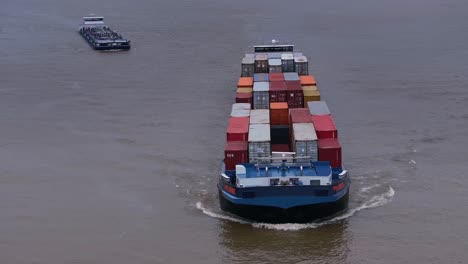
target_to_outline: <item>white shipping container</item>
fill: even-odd
[[[295,70],[300,76],[307,75],[308,75],[308,61],[306,57],[304,56],[298,56],[300,57],[295,57],[294,62],[295,66]]]
[[[250,111],[250,124],[269,124],[270,122],[270,111],[267,109],[255,109]]]
[[[269,62],[269,72],[272,73],[277,73],[282,72],[282,66],[281,59],[269,59],[268,64]]]
[[[232,105],[232,109],[239,110],[250,110],[251,108],[251,104],[249,103],[235,103]]]
[[[250,110],[235,109],[234,108],[231,112],[230,116],[233,117],[249,117],[250,115]]]
[[[266,158],[270,157],[271,151],[271,145],[270,124],[251,124],[249,127],[249,135],[248,139],[249,149],[249,162],[256,162],[256,158]]]
[[[256,109],[269,109],[269,82],[254,82],[253,91],[253,108]]]
[[[318,146],[317,142],[318,140],[313,123],[293,123],[293,136],[292,141],[293,151],[296,152],[296,157],[305,156],[309,156],[311,161],[318,161]],[[307,161],[310,159],[300,160],[303,161]]]

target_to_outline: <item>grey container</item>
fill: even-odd
[[[299,157],[298,161],[303,162],[308,162],[309,160],[316,161],[318,160],[318,147],[317,142],[318,140],[313,123],[293,123],[293,133],[292,131],[293,136],[292,141],[293,151],[296,152],[296,157]],[[300,159],[301,155],[302,157],[306,156],[311,158]]]
[[[255,59],[255,73],[268,73],[269,68],[268,67],[268,55],[266,54],[256,54]]]
[[[254,73],[255,69],[255,59],[253,58],[248,58],[246,57],[242,59],[241,70],[241,77],[252,77]]]
[[[233,109],[230,116],[233,117],[249,117],[250,115],[250,110],[243,110]]]
[[[294,57],[292,53],[284,53],[281,55],[282,71],[285,72],[293,72],[295,71],[294,66]]]
[[[269,124],[270,122],[270,114],[268,109],[255,109],[250,111],[250,124]]]
[[[230,116],[233,117],[249,117],[250,115],[250,109],[251,105],[248,103],[236,103],[232,105],[231,114]]]
[[[269,59],[268,64],[269,62],[269,73],[281,73],[282,71],[282,66],[281,59]]]
[[[269,103],[270,105],[269,98],[270,98],[269,93],[269,82],[254,82],[253,91],[253,109],[269,109]]]
[[[324,101],[311,101],[309,102],[308,103],[308,108],[311,115],[327,115],[331,114],[328,107],[326,102]]]
[[[284,77],[285,81],[300,81],[299,75],[295,72],[286,72],[285,74],[284,72]]]
[[[295,70],[300,76],[307,75],[308,75],[308,61],[306,57],[304,56],[294,57]]]
[[[268,58],[271,59],[281,59],[281,53],[268,53]]]
[[[251,104],[249,103],[235,103],[232,105],[232,109],[235,110],[250,110],[251,108]]]
[[[249,144],[249,162],[257,162],[256,158],[266,158],[270,157],[271,153],[271,145],[270,124],[251,124],[249,127],[248,146]]]
[[[303,56],[303,53],[301,52],[293,52],[294,57],[298,57]]]

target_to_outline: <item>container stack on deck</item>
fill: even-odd
[[[247,163],[266,162],[273,152],[296,152],[297,160],[302,162],[315,161],[330,161],[331,167],[341,167],[341,148],[335,123],[326,103],[322,101],[315,78],[308,73],[308,59],[301,53],[295,52],[293,53],[263,53],[247,54],[242,60],[241,77],[238,81],[236,99],[233,105],[227,131],[227,143],[225,149],[225,161],[226,171],[234,171],[236,164]],[[301,155],[304,159],[300,159]]]

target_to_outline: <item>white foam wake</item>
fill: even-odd
[[[359,206],[354,208],[349,209],[348,211],[343,214],[322,222],[314,223],[301,224],[293,223],[277,224],[263,223],[249,222],[238,218],[226,215],[213,212],[203,206],[201,202],[197,202],[196,207],[201,210],[207,215],[213,217],[220,219],[227,220],[243,224],[250,224],[254,227],[259,228],[263,228],[275,230],[288,231],[298,231],[296,230],[315,228],[325,225],[337,222],[344,219],[348,218],[352,216],[361,210],[373,208],[385,205],[393,199],[395,192],[390,185],[387,192],[374,196]]]
[[[220,219],[227,220],[240,223],[243,224],[248,224],[249,222],[243,220],[238,218],[233,217],[226,215],[213,212],[206,208],[205,208],[201,202],[197,202],[196,205],[197,209],[201,210],[203,213],[209,216]]]
[[[363,187],[359,190],[362,192],[367,192],[373,189],[381,186],[383,184],[373,184],[375,185],[365,186],[367,187]]]

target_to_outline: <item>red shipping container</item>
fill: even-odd
[[[331,138],[338,138],[338,132],[333,119],[331,115],[312,115],[312,118],[318,139]]]
[[[236,96],[236,103],[250,103],[252,106],[252,93],[237,93]]]
[[[287,91],[286,82],[282,81],[277,81],[279,82],[270,82],[270,102],[287,102]]]
[[[270,125],[274,126],[275,125],[288,125],[289,123],[288,108],[288,104],[285,102],[277,102],[273,103],[270,103]]]
[[[236,163],[237,164],[246,163],[248,163],[248,143],[246,142],[227,142],[227,143],[225,147],[225,156],[224,160],[225,164],[225,170],[235,170]]]
[[[272,144],[271,147],[272,152],[290,152],[289,144]]]
[[[269,80],[270,82],[285,81],[284,76],[284,74],[282,73],[269,73]]]
[[[249,117],[230,117],[229,122],[227,130],[227,141],[248,141],[249,121]]]
[[[304,99],[302,87],[300,81],[286,81],[287,93],[287,100],[289,108],[303,108]]]
[[[308,108],[294,108],[296,109],[291,109],[289,110],[290,118],[290,123],[313,123],[312,116],[310,113]]]
[[[318,160],[321,161],[330,161],[331,166],[333,167],[337,167],[341,168],[342,166],[342,151],[341,146],[337,138],[329,138],[325,139],[319,139],[318,142]]]

